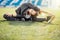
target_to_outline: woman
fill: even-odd
[[[4,16],[3,17],[7,20],[13,21],[16,20],[20,21],[24,19],[26,21],[30,21],[28,20],[32,21],[36,21],[40,22],[47,21],[48,23],[52,23],[51,22],[55,17],[55,16],[47,12],[41,10],[37,7],[33,5],[30,3],[25,3],[21,5],[16,11],[16,15],[10,14],[4,14]],[[43,12],[46,14],[48,14],[48,17],[44,18],[37,18],[38,15],[42,13]]]

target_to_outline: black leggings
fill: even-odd
[[[23,17],[25,20],[26,21],[28,21],[32,18],[27,19],[24,17],[20,15],[15,16],[17,17],[11,16],[9,16],[5,14],[3,16],[6,20],[11,21],[21,21]]]
[[[19,18],[11,16],[9,16],[5,14],[3,16],[6,20],[11,21],[19,20]]]
[[[34,17],[27,19],[23,17],[22,16],[18,17],[18,16],[15,17],[11,16],[11,17],[5,14],[4,15],[3,17],[7,20],[10,21],[21,21],[22,18],[26,19],[24,20],[26,21],[30,21],[28,20],[32,21],[36,21],[39,22],[48,21],[51,17],[52,16],[47,16],[47,20],[46,18],[37,18],[35,17],[34,19]]]

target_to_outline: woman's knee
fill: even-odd
[[[7,20],[11,20],[12,16],[10,16],[6,14],[5,15],[4,13],[3,18]]]
[[[8,15],[4,14],[3,17],[3,18],[7,19]]]

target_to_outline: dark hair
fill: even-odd
[[[29,16],[30,12],[29,11],[26,12]]]

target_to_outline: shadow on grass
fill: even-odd
[[[36,22],[28,21],[10,21],[4,20],[0,20],[0,23],[2,23],[6,22],[4,23],[8,22],[10,24],[8,25],[20,26],[30,26],[34,24]]]
[[[5,22],[6,24],[6,22],[10,24],[8,25],[19,26],[30,26],[34,25],[38,26],[38,25],[42,26],[53,25],[60,25],[60,24],[55,23],[57,24],[52,23],[48,23],[40,22],[36,23],[38,22],[26,21],[10,21],[4,20],[0,20],[0,24],[1,22],[4,23]],[[41,24],[38,24],[39,23]]]

